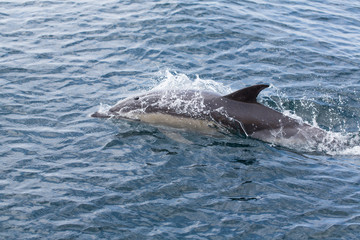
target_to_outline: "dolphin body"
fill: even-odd
[[[256,99],[259,93],[270,85],[261,84],[248,87],[224,96],[215,93],[192,90],[177,90],[155,91],[122,100],[105,112],[95,112],[91,117],[139,120],[152,124],[163,125],[178,128],[183,128],[197,131],[208,134],[218,133],[223,130],[268,142],[283,145],[295,145],[322,141],[325,136],[325,131],[284,115],[281,113],[258,103]]]

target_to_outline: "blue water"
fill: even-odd
[[[356,1],[281,1],[160,1],[36,1],[0,1],[0,239],[333,239],[358,239],[360,231],[360,3]],[[226,93],[257,83],[269,83],[272,87],[262,92],[259,101],[263,104],[329,131],[333,136],[344,139],[342,149],[318,148],[307,151],[285,147],[237,136],[218,138],[187,132],[181,134],[193,144],[186,144],[169,138],[154,126],[133,122],[94,119],[88,116],[102,107],[115,104],[119,99],[155,88],[192,87]]]

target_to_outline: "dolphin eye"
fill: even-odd
[[[139,97],[134,97],[134,100],[139,100]]]

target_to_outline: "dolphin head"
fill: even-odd
[[[129,97],[118,102],[116,105],[109,109],[109,114],[113,116],[118,116],[132,114],[138,114],[145,113],[151,111],[152,106],[156,105],[159,102],[160,98],[159,94],[155,92],[151,93],[149,93],[141,95]]]
[[[205,99],[213,98],[219,96],[216,94],[210,94],[199,91],[187,90],[185,91],[171,90],[165,91],[156,91],[150,92],[140,95],[129,97],[120,101],[105,113],[101,113],[97,112],[92,115],[94,117],[108,118],[112,117],[119,118],[123,118],[138,119],[141,114],[154,113],[161,113],[186,117],[198,117],[204,114],[208,110],[204,103]]]
[[[144,113],[148,110],[148,108],[154,104],[159,101],[159,99],[158,94],[154,93],[149,93],[145,94],[136,96],[132,96],[121,100],[107,111],[100,111],[96,112],[91,115],[92,117],[103,118],[113,118],[111,117],[120,118],[136,118],[135,116],[139,114]]]

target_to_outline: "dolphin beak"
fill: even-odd
[[[110,116],[106,113],[102,113],[96,112],[92,114],[91,113],[91,117],[102,118],[110,118]]]

